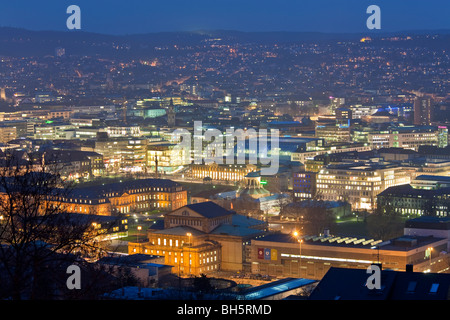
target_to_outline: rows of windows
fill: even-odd
[[[299,198],[312,198],[312,195],[309,193],[294,193],[294,197]]]
[[[175,218],[170,218],[170,220],[169,220],[171,224],[183,225],[196,226],[200,226],[202,225],[202,221],[198,219],[193,219]]]

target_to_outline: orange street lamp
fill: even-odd
[[[140,250],[139,241],[139,234],[142,229],[142,226],[138,225],[140,226],[137,226],[137,230],[138,232],[136,233],[138,246]]]
[[[302,244],[303,240],[298,238],[300,237],[300,233],[297,231],[294,231],[293,234],[293,236],[297,238],[297,240],[299,243],[300,252],[299,261],[299,273],[301,273],[301,267],[302,251]]]

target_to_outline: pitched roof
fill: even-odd
[[[422,198],[430,198],[437,195],[446,194],[450,193],[450,187],[445,187],[438,189],[424,189],[414,188],[409,184],[405,184],[403,185],[393,186],[386,189],[380,193],[379,193],[377,197],[390,196],[407,196],[414,197],[419,196]]]
[[[103,185],[96,185],[84,187],[80,186],[75,187],[71,192],[71,196],[75,197],[94,198],[101,198],[106,197],[106,194],[111,193],[134,193],[133,190],[147,188],[151,187],[168,188],[181,186],[180,184],[174,181],[166,179],[140,179],[136,180],[131,180],[127,181],[110,183]]]
[[[450,292],[450,274],[435,273],[405,272],[389,270],[381,270],[381,289],[370,289],[365,285],[370,275],[365,269],[337,268],[331,267],[311,294],[309,300],[448,300]]]
[[[209,218],[215,218],[217,217],[229,215],[234,213],[234,211],[230,211],[226,209],[211,201],[205,201],[207,202],[203,202],[194,204],[191,204],[184,206],[196,212],[204,217]]]
[[[423,216],[416,218],[407,220],[405,223],[405,228],[416,228],[425,229],[446,230],[450,230],[450,218],[449,216],[445,217],[427,216]]]

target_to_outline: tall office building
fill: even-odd
[[[430,125],[432,120],[432,102],[430,98],[423,96],[425,97],[417,97],[414,101],[414,124],[417,125]]]

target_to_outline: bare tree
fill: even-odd
[[[365,220],[368,233],[371,237],[384,240],[392,238],[399,236],[403,234],[403,228],[404,224],[402,220],[401,215],[396,209],[395,202],[395,198],[391,196],[386,196],[378,199],[377,207],[374,212],[368,215]]]
[[[322,233],[325,229],[329,229],[332,233],[336,225],[336,219],[333,213],[328,207],[324,206],[309,206],[303,207],[299,202],[286,205],[280,213],[282,218],[286,218],[295,219],[297,225],[300,230],[305,234],[318,234]]]
[[[48,284],[48,280],[52,279],[50,270],[57,270],[72,263],[83,263],[86,256],[94,257],[100,253],[96,241],[100,232],[93,226],[93,222],[86,215],[86,219],[80,219],[75,215],[66,212],[66,202],[72,189],[72,185],[62,180],[58,172],[60,164],[56,167],[51,164],[45,164],[44,157],[28,154],[8,153],[2,160],[0,171],[0,275],[3,286],[8,288],[6,298],[17,299],[31,299],[40,297],[42,284]]]

